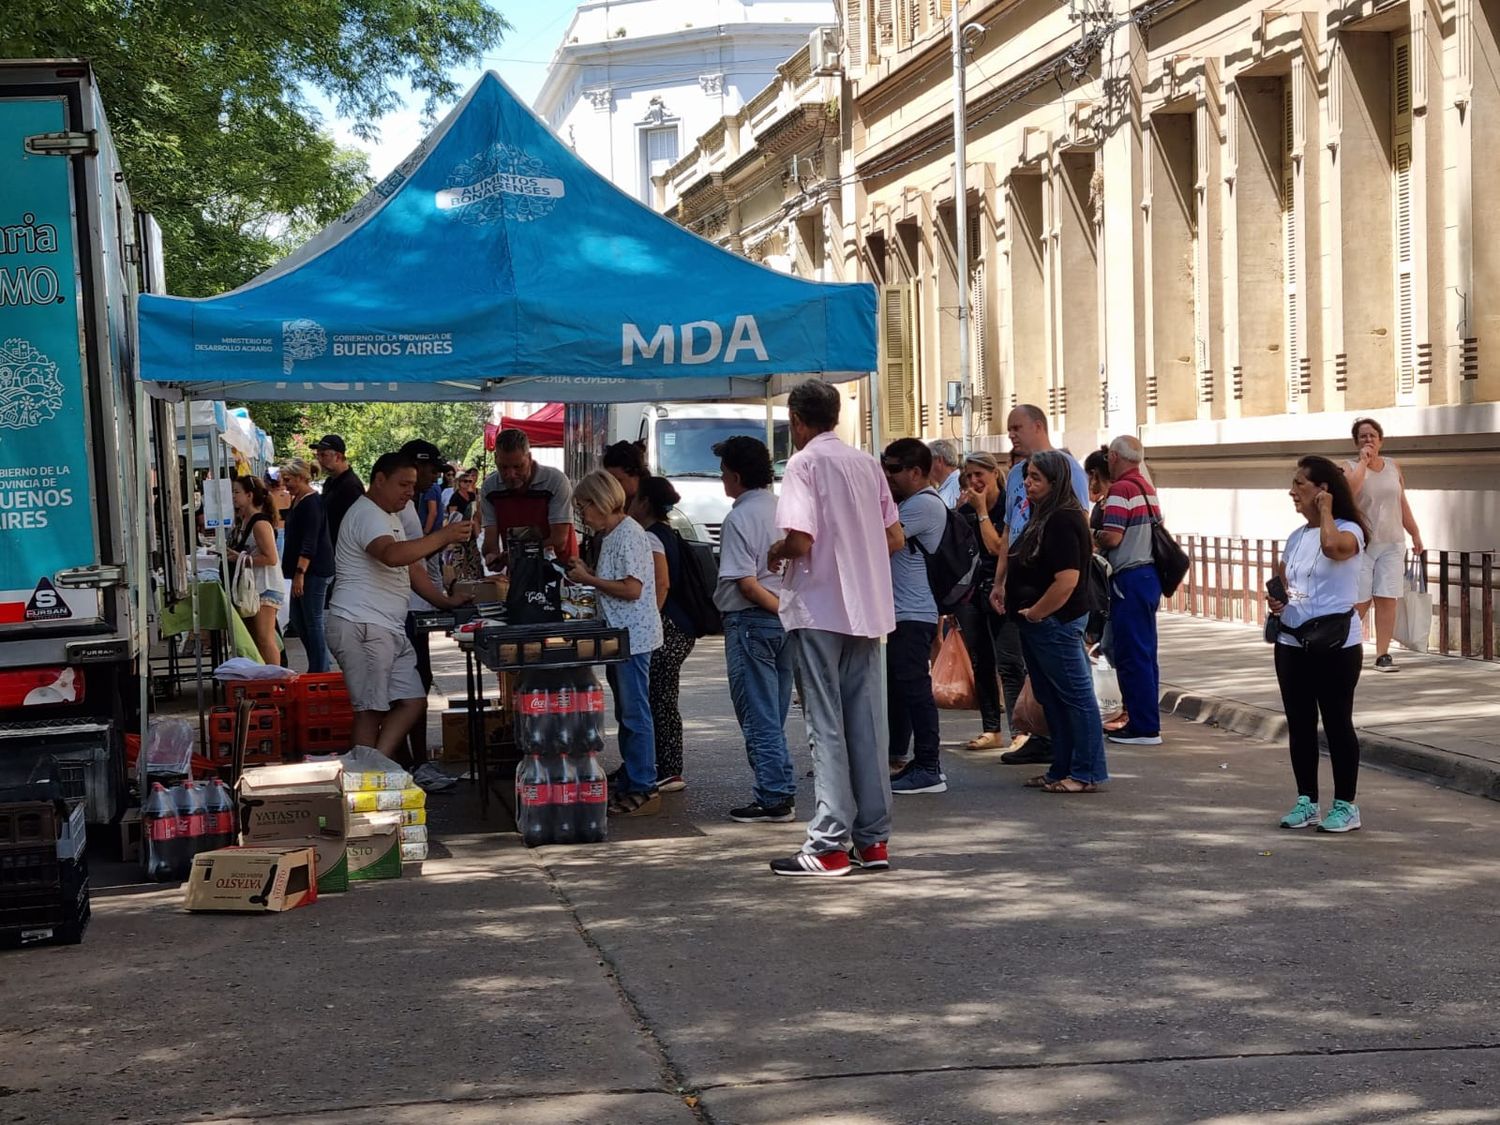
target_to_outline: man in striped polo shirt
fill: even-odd
[[[1108,737],[1111,742],[1136,745],[1160,745],[1159,682],[1156,616],[1162,593],[1152,554],[1152,524],[1161,517],[1156,491],[1141,471],[1144,455],[1140,441],[1131,435],[1114,438],[1109,447],[1108,464],[1112,483],[1105,500],[1103,527],[1096,534],[1096,542],[1112,568],[1110,608],[1115,664],[1128,724]]]

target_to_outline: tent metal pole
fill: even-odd
[[[149,542],[152,513],[155,509],[151,503],[148,464],[149,441],[146,414],[148,401],[143,383],[137,378],[135,382],[135,398],[136,416],[133,436],[136,448],[136,490],[139,503],[144,503],[147,516],[137,527],[134,565],[136,610],[136,642],[139,650],[140,668],[138,691],[140,749],[138,753],[138,775],[143,805],[147,791],[145,785],[147,775],[146,764],[145,739],[148,729],[150,690],[150,643],[151,633],[148,614],[152,589]]]
[[[200,747],[206,754],[208,746],[203,680],[203,662],[201,642],[201,617],[197,558],[198,552],[196,516],[193,521],[192,543],[192,579],[189,584],[192,634],[195,665],[195,688],[199,727]],[[188,478],[190,487],[196,484],[196,448],[191,395],[185,392],[183,396],[184,415],[188,452]],[[208,442],[213,441],[210,427]],[[204,501],[200,494],[200,511]]]
[[[767,376],[765,382],[765,410],[766,444],[774,466],[775,460],[773,401],[770,389],[771,383],[771,376]]]

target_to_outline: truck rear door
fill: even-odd
[[[56,582],[59,572],[97,566],[101,560],[93,494],[95,469],[90,435],[95,424],[85,383],[91,376],[86,338],[92,319],[84,270],[90,248],[77,158],[50,153],[35,138],[78,131],[83,118],[82,89],[74,84],[51,85],[0,85],[0,542],[0,644],[46,638],[47,634],[88,632],[103,626],[100,590],[66,588]]]

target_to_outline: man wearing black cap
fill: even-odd
[[[365,492],[365,485],[347,461],[345,441],[339,434],[327,434],[311,447],[326,477],[322,492],[323,504],[331,543],[336,549],[340,526],[349,509]]]

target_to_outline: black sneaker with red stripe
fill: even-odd
[[[848,875],[852,869],[849,854],[841,850],[816,854],[800,852],[790,857],[770,861],[770,867],[774,874],[784,876],[821,877],[834,877]]]
[[[851,862],[854,866],[869,870],[884,870],[889,869],[888,844],[884,840],[862,847],[853,847],[848,854]]]

